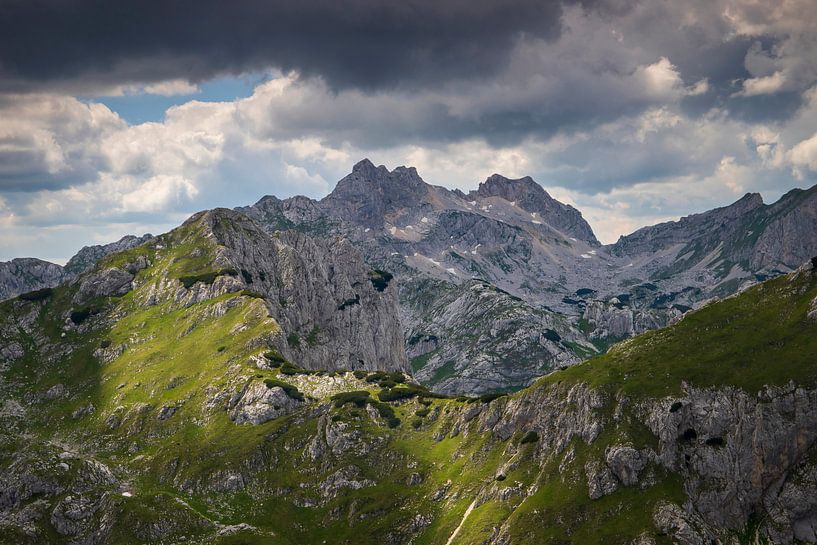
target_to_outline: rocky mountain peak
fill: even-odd
[[[356,163],[352,168],[352,174],[358,174],[363,177],[371,179],[376,177],[379,175],[387,175],[389,171],[384,165],[376,166],[369,158],[365,158]]]
[[[538,214],[543,221],[566,235],[595,244],[599,244],[591,228],[584,219],[578,210],[555,199],[538,183],[528,176],[517,179],[511,179],[499,174],[493,174],[480,184],[478,189],[469,193],[467,198],[474,199],[500,197],[531,213]]]
[[[533,180],[529,175],[518,179],[511,179],[496,173],[494,173],[481,183],[475,193],[481,197],[499,196],[511,201],[518,200],[514,197],[525,198],[551,198],[544,188]]]
[[[364,159],[355,165],[351,173],[339,181],[335,189],[319,203],[322,207],[336,217],[374,228],[383,227],[384,217],[387,213],[404,208],[415,207],[424,202],[431,187],[423,181],[414,167],[398,167],[391,171],[384,166],[375,166],[369,159]]]
[[[744,196],[730,205],[713,210],[713,212],[718,212],[721,216],[731,218],[737,218],[743,215],[754,211],[765,206],[762,196],[758,193],[746,193]]]

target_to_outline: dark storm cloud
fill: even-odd
[[[334,87],[374,88],[409,82],[417,84],[490,73],[502,67],[515,43],[523,35],[551,40],[560,36],[561,3],[548,0],[413,0],[395,1],[379,0],[241,1],[203,0],[155,1],[133,0],[5,0],[0,8],[0,77],[5,90],[96,84],[106,85],[183,78],[197,82],[221,73],[237,73],[271,67],[322,76]]]

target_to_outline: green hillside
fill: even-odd
[[[519,393],[494,399],[445,398],[408,383],[400,373],[354,372],[307,372],[272,349],[272,339],[284,334],[259,296],[247,290],[218,293],[188,305],[188,288],[215,286],[220,278],[239,273],[212,265],[219,248],[194,221],[150,243],[107,258],[88,275],[116,267],[136,270],[134,288],[120,295],[84,297],[79,282],[0,303],[0,342],[4,348],[0,390],[4,425],[0,434],[0,543],[215,543],[228,544],[412,543],[416,544],[549,543],[666,543],[674,542],[672,531],[656,527],[654,512],[663,505],[684,505],[697,477],[694,470],[670,467],[655,455],[643,464],[637,484],[615,481],[603,495],[592,500],[587,468],[603,462],[612,446],[659,454],[671,446],[655,434],[646,415],[695,402],[689,389],[733,386],[752,396],[765,385],[813,386],[817,369],[817,322],[806,317],[817,296],[817,276],[810,270],[779,278],[687,315],[679,324],[619,344],[604,355],[546,377]],[[253,391],[263,398],[274,389],[281,405],[261,407],[282,415],[257,424],[240,423],[237,414],[249,414],[262,405],[242,404]],[[681,447],[691,456],[716,448],[739,448],[738,437],[724,436],[719,443],[701,440]],[[739,527],[714,529],[745,544],[757,538],[758,518]],[[814,453],[809,438],[801,451]]]

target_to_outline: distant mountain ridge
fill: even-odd
[[[797,267],[814,254],[817,244],[817,185],[808,190],[794,189],[772,204],[765,204],[758,193],[749,193],[731,205],[706,212],[685,217],[676,222],[669,222],[640,229],[631,235],[623,236],[611,248],[611,253],[618,255],[634,255],[658,252],[676,244],[683,244],[676,268],[693,267],[714,251],[719,251],[717,258],[723,261],[722,268],[728,265],[740,265],[745,271],[784,267],[790,270]]]
[[[579,211],[551,197],[545,189],[530,177],[510,179],[495,173],[469,193],[426,184],[414,167],[385,168],[364,158],[324,199],[262,197],[255,205],[237,208],[271,234],[289,230],[301,231],[316,240],[348,240],[372,268],[394,274],[399,291],[400,323],[414,374],[427,385],[450,393],[475,393],[518,389],[542,374],[605,351],[613,342],[674,322],[687,311],[711,299],[730,295],[762,280],[791,271],[817,253],[817,188],[792,190],[775,203],[766,205],[758,194],[748,194],[731,205],[641,229],[609,245],[601,245]],[[70,278],[108,254],[139,245],[151,237],[127,237],[110,245],[84,248],[64,267],[33,261],[0,266],[0,286],[5,297],[56,284]]]
[[[30,291],[54,286],[62,281],[65,275],[62,266],[35,258],[16,258],[6,262],[0,262],[0,301]]]
[[[355,165],[328,196],[318,201],[302,197],[281,200],[270,196],[240,210],[272,230],[295,228],[313,234],[339,235],[352,241],[372,265],[396,273],[400,286],[401,315],[415,372],[427,384],[452,392],[469,392],[518,387],[524,379],[602,351],[612,342],[670,323],[688,310],[713,297],[729,295],[763,279],[788,272],[817,253],[815,190],[794,190],[772,205],[765,205],[758,194],[747,195],[732,205],[639,230],[611,245],[601,245],[579,211],[556,200],[531,178],[510,179],[494,173],[470,193],[425,184],[414,167],[397,167],[391,171],[364,159]],[[482,291],[481,297],[494,301],[503,292],[512,296],[513,313],[543,312],[536,320],[528,315],[539,341],[527,345],[530,358],[521,358],[507,349],[495,350],[514,335],[507,320],[457,298],[455,307],[443,311],[449,318],[441,320],[439,303],[474,279],[496,288]],[[499,336],[490,342],[466,332],[475,328],[494,332]],[[412,347],[411,339],[435,339]],[[482,371],[473,374],[476,360]]]
[[[53,263],[34,258],[17,258],[7,262],[0,262],[0,301],[27,292],[57,285],[62,282],[70,279],[92,267],[98,260],[112,253],[127,250],[151,239],[152,235],[146,234],[140,237],[128,235],[115,242],[103,245],[85,246],[63,266]]]

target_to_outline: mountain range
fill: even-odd
[[[0,304],[0,543],[93,545],[168,544],[433,544],[464,545],[570,544],[688,545],[816,542],[817,538],[817,257],[792,271],[686,313],[676,323],[615,344],[603,355],[553,371],[513,394],[454,396],[427,389],[412,377],[400,316],[417,308],[429,309],[425,324],[471,329],[471,339],[491,336],[482,323],[509,320],[519,336],[491,346],[512,352],[525,336],[543,334],[552,343],[573,343],[555,333],[571,329],[569,314],[545,310],[485,280],[451,281],[405,264],[392,273],[366,262],[367,251],[422,247],[424,236],[410,242],[382,233],[366,245],[331,233],[348,226],[315,213],[302,230],[272,230],[238,211],[218,209],[198,213],[172,231],[102,257],[87,270],[52,288],[40,288]],[[467,340],[426,336],[408,344],[423,355]],[[320,211],[326,205],[302,199],[280,205],[282,210]],[[405,286],[415,286],[429,301],[406,304]],[[605,256],[610,250],[576,237],[578,246]],[[480,216],[494,228],[519,233],[508,224]],[[420,263],[442,256],[409,254]],[[354,226],[364,240],[374,227]]]
[[[264,197],[253,205],[236,209],[270,234],[297,230],[317,240],[341,238],[349,242],[371,268],[393,275],[399,288],[399,321],[414,377],[436,391],[459,394],[513,391],[531,383],[536,377],[603,352],[614,342],[672,323],[692,308],[738,292],[762,280],[789,272],[817,253],[817,188],[791,191],[769,206],[756,194],[748,194],[732,205],[638,230],[610,245],[601,245],[579,211],[554,199],[532,178],[508,179],[495,173],[469,193],[426,184],[413,167],[388,168],[363,160],[324,199]],[[106,255],[149,241],[151,236],[127,237],[113,244],[84,248],[64,268],[37,260],[15,260],[0,265],[0,294],[6,297],[68,281]]]

